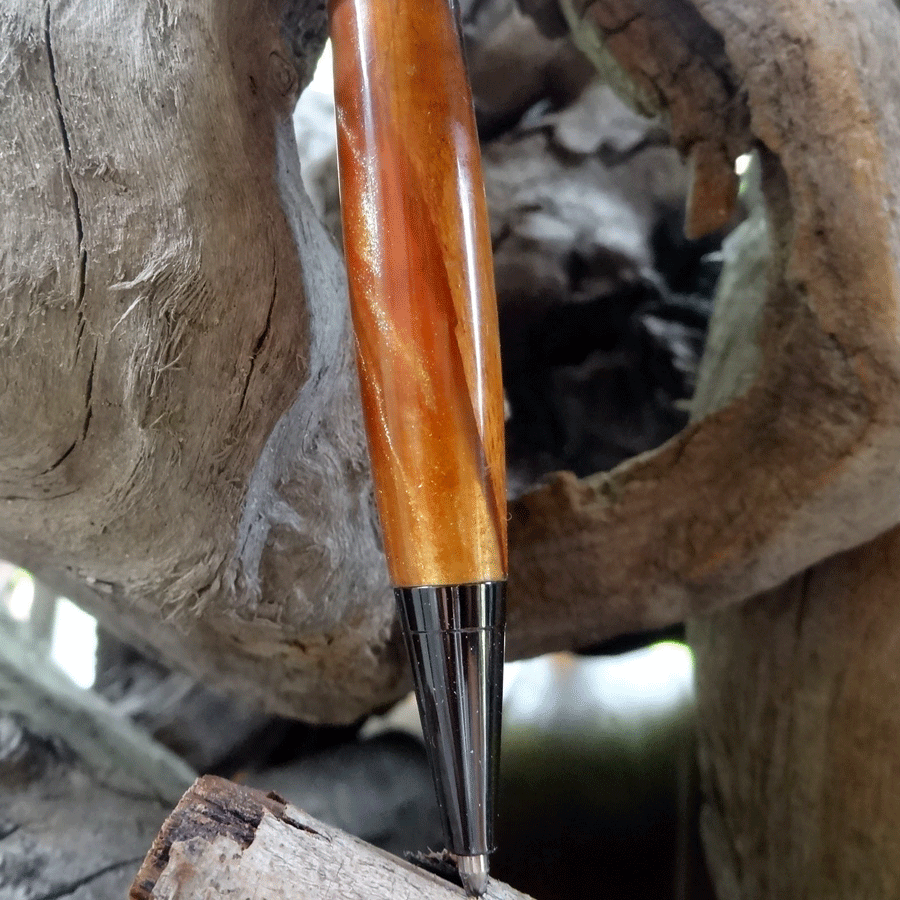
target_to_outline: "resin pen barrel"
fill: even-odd
[[[485,890],[499,749],[505,582],[507,573],[503,403],[491,245],[471,96],[451,0],[331,0],[329,10],[334,59],[342,220],[363,405],[386,555],[403,622],[435,784],[451,851],[456,854],[463,883],[471,894]]]

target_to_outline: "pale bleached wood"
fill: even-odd
[[[213,889],[219,898],[254,896],[276,899],[322,900],[335,896],[351,900],[389,900],[400,897],[418,897],[439,900],[465,897],[462,888],[320,822],[279,798],[214,777],[203,777],[193,785],[164,824],[131,888],[130,900],[201,900]],[[527,900],[526,896],[494,880],[484,896],[489,900]]]

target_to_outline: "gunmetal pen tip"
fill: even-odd
[[[483,854],[469,856],[461,855],[457,857],[458,870],[464,888],[467,894],[474,897],[483,895],[487,889],[488,881],[488,856]]]

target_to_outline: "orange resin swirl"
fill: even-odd
[[[503,406],[496,304],[488,220],[471,97],[453,15],[446,0],[332,0],[329,11],[334,60],[343,231],[365,419],[389,570],[396,586],[439,585],[504,579],[507,572]]]

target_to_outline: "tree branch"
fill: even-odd
[[[205,896],[212,883],[221,895],[253,893],[259,896],[301,896],[309,900],[337,896],[351,900],[377,900],[407,895],[437,900],[464,897],[463,889],[316,820],[274,795],[268,795],[209,775],[194,783],[164,824],[132,885],[129,900],[188,900]],[[488,900],[527,900],[525,896],[494,880],[485,895]]]
[[[37,657],[0,622],[0,854],[4,860],[0,875],[0,894],[45,900],[72,895],[108,900],[123,897],[146,848],[173,803],[190,782],[193,773],[170,753],[116,715],[97,696],[76,689],[44,659]]]

